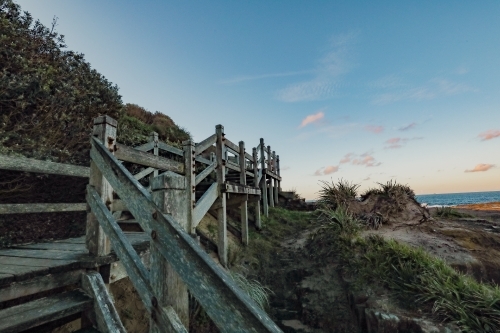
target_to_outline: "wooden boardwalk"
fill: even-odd
[[[85,236],[81,237],[61,240],[50,242],[16,246],[4,249],[0,249],[0,302],[11,299],[14,295],[14,289],[18,289],[20,283],[39,277],[44,277],[49,274],[63,276],[71,281],[72,272],[74,272],[74,281],[80,279],[80,270],[84,269],[95,268],[117,262],[118,258],[114,252],[106,256],[100,257],[90,256],[85,246]],[[149,249],[149,238],[143,232],[125,232],[126,236],[134,248],[140,255],[144,255]],[[16,297],[21,296],[17,293]]]

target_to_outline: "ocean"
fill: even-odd
[[[476,192],[458,193],[442,194],[438,194],[416,195],[417,200],[421,203],[425,203],[431,206],[451,206],[467,204],[483,203],[492,202],[500,202],[500,191],[492,191],[490,192]]]

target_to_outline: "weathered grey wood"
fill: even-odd
[[[236,154],[238,155],[240,154],[240,150],[238,145],[235,144],[226,138],[224,138],[224,145],[231,150]]]
[[[278,191],[278,180],[275,179],[273,182],[274,187],[273,188],[273,196],[275,205],[277,205],[279,204]],[[277,168],[276,155],[275,151],[272,152],[273,167],[273,171],[276,175],[277,173]]]
[[[216,174],[218,187],[220,192],[219,196],[221,200],[221,208],[217,209],[218,231],[218,239],[217,243],[219,260],[223,266],[227,266],[227,238],[226,201],[226,194],[222,193],[221,189],[225,183],[225,175],[226,155],[224,133],[224,127],[221,125],[216,125],[216,132],[217,137],[216,146],[216,151],[217,165]]]
[[[246,194],[231,194],[229,198],[226,199],[226,208],[231,207],[235,207],[240,206],[242,202],[246,201],[249,203],[259,202],[260,198],[259,196],[252,195],[250,196]],[[216,200],[212,206],[209,211],[215,210],[221,207],[221,202],[220,198]]]
[[[86,167],[67,164],[58,163],[22,157],[16,157],[4,155],[0,155],[0,169],[18,171],[40,173],[68,176],[83,177],[89,177],[90,172],[90,168]]]
[[[256,332],[281,332],[264,311],[259,308],[247,295],[238,288],[233,280],[215,264],[211,258],[200,248],[196,240],[183,230],[177,222],[168,214],[162,214],[152,200],[150,195],[99,141],[93,139],[93,146],[91,150],[91,157],[106,176],[119,196],[126,202],[133,215],[137,217],[143,229],[149,235],[154,230],[154,244],[181,277],[190,290],[222,332],[237,332],[241,331]]]
[[[268,204],[268,193],[267,188],[266,173],[262,172],[260,181],[261,187],[262,198],[263,208],[263,213],[266,217],[269,215]],[[265,170],[266,168],[265,157],[265,152],[264,154],[265,149],[264,140],[262,137],[260,140],[260,149],[261,167],[261,171]]]
[[[276,166],[277,164],[277,170],[276,170],[278,178],[277,183],[278,193],[278,197],[281,190],[281,181],[280,166],[280,162],[279,155],[277,155]]]
[[[83,211],[87,210],[86,209],[86,203],[42,203],[34,204],[30,203],[28,204],[0,204],[0,214],[9,214],[32,213],[62,212]]]
[[[110,212],[99,199],[98,194],[90,184],[87,188],[87,200],[102,226],[110,237],[113,247],[124,266],[131,281],[138,292],[144,304],[147,311],[155,317],[155,323],[165,330],[172,326],[166,313],[163,308],[157,306],[153,306],[153,301],[154,295],[150,283],[149,274],[138,255],[132,247],[127,238],[121,230]],[[105,150],[100,152],[108,154],[107,156],[111,156],[99,142],[99,146]],[[137,182],[130,173],[127,172],[130,178]],[[113,160],[116,164],[123,168],[117,160]],[[109,178],[112,178],[107,171],[103,169]],[[149,192],[142,192],[147,194],[150,200]],[[140,190],[145,191],[142,185]],[[94,140],[93,143],[98,142]],[[153,204],[156,209],[157,207]]]
[[[12,282],[15,280],[15,276],[12,274],[4,273],[0,273],[0,287],[4,287],[3,286]]]
[[[24,280],[29,279],[35,276],[49,273],[49,268],[45,266],[20,266],[10,264],[12,265],[2,265],[0,268],[0,274],[11,274],[15,276],[15,281],[20,281]]]
[[[112,212],[123,211],[128,211],[128,209],[125,204],[121,199],[115,199],[110,205],[110,209]]]
[[[244,154],[246,159],[250,160],[250,162],[254,163],[255,160],[254,159],[253,155],[248,154],[250,153],[245,152],[245,154]]]
[[[69,251],[81,253],[85,253],[83,248],[79,246],[75,246],[74,244],[62,243],[46,242],[48,243],[40,243],[25,245],[19,245],[11,247],[12,248],[23,249],[33,249],[46,250]],[[2,254],[2,252],[0,252],[0,257]]]
[[[246,200],[241,203],[240,210],[241,234],[241,240],[244,245],[248,245],[249,238],[248,229],[248,209],[247,202]],[[246,166],[245,149],[245,145],[243,141],[240,141],[239,144],[240,155],[239,156],[239,165],[241,170],[240,175],[240,182],[242,185],[246,185]]]
[[[97,329],[102,332],[120,332],[127,333],[122,323],[111,298],[104,282],[100,274],[94,271],[90,271],[82,275],[82,288],[87,294],[93,298],[93,306],[96,319]]]
[[[150,143],[154,144],[153,145],[153,155],[158,156],[159,156],[159,151],[158,144],[159,140],[158,137],[158,133],[154,132],[150,133]],[[153,179],[158,176],[159,172],[158,169],[155,169],[149,176],[149,182],[150,186],[151,186]]]
[[[134,176],[135,179],[139,180],[148,175],[154,172],[155,171],[157,171],[157,169],[150,167],[147,168],[136,174]]]
[[[75,260],[84,259],[88,258],[85,248],[82,248],[82,252],[74,251],[43,250],[21,249],[12,249],[8,248],[10,249],[5,249],[0,252],[2,256],[20,257],[27,258],[38,258],[60,260]]]
[[[273,177],[271,177],[270,179],[270,183],[268,186],[266,183],[267,191],[268,191],[269,203],[270,206],[273,207],[275,206],[274,196],[273,181]],[[273,163],[272,159],[271,146],[267,146],[268,162],[267,166],[268,170],[273,170]]]
[[[171,305],[179,317],[185,327],[189,327],[189,299],[187,287],[182,280],[168,262],[161,254],[154,244],[151,244],[151,286],[153,291],[158,297],[158,302],[159,306],[164,307],[167,305]],[[170,214],[179,224],[182,230],[190,232],[191,228],[192,208],[191,200],[192,196],[191,186],[187,177],[182,176],[171,172],[165,172],[155,179],[153,186],[152,198],[162,213]],[[186,163],[194,164],[194,145],[191,140],[184,144]],[[155,324],[151,321],[150,332],[161,332]]]
[[[237,184],[227,182],[221,186],[221,192],[226,193],[237,193],[246,194],[257,195],[261,195],[261,190],[257,188],[252,187],[252,186]]]
[[[211,164],[211,161],[210,160],[203,157],[204,156],[198,155],[200,156],[196,156],[195,160],[197,161],[195,162],[199,162],[204,164],[209,165]]]
[[[13,283],[8,286],[3,286],[0,290],[0,302],[2,302],[38,293],[44,291],[79,283],[81,275],[84,271],[80,269],[62,273],[45,275],[26,281]]]
[[[195,185],[197,185],[202,181],[216,169],[217,163],[216,161],[213,162],[195,177]]]
[[[217,138],[216,134],[214,134],[204,140],[196,144],[195,153],[197,155],[201,154],[203,152],[214,144],[216,143]]]
[[[118,281],[124,278],[128,277],[128,275],[124,266],[121,261],[119,261],[111,264],[110,269],[110,283],[113,283]],[[140,257],[142,262],[146,268],[147,269],[151,268],[150,267],[150,252],[149,250],[138,254]]]
[[[72,269],[79,267],[79,262],[76,260],[46,259],[47,258],[29,258],[10,256],[0,255],[0,265],[4,267],[11,265],[16,266],[41,267],[47,267],[50,273],[60,272],[60,271]],[[70,245],[69,243],[64,245]],[[1,255],[4,252],[0,252]]]
[[[58,294],[8,308],[4,310],[0,310],[0,333],[20,332],[43,324],[52,321],[89,309],[92,305],[92,299],[86,295],[80,290],[75,290]]]
[[[186,207],[180,208],[183,211],[187,209],[186,213],[187,215],[187,220],[179,220],[180,223],[187,223],[185,230],[195,236],[194,218],[195,194],[196,179],[195,168],[195,157],[196,155],[194,142],[192,140],[188,140],[183,142],[184,157],[185,169],[185,176],[187,188],[185,188],[186,194],[185,196],[186,200],[182,204]]]
[[[158,147],[163,150],[174,154],[179,156],[183,156],[183,150],[180,149],[169,145],[161,141],[158,142]]]
[[[164,306],[163,310],[167,317],[171,325],[171,328],[170,326],[171,331],[169,332],[178,333],[188,333],[186,327],[178,316],[178,314],[174,308],[175,307],[173,307],[169,305],[165,307]]]
[[[179,173],[184,173],[184,164],[176,161],[159,156],[156,156],[152,154],[136,150],[127,146],[120,144],[116,144],[116,148],[115,155],[118,159],[146,166],[152,167],[156,169],[172,171]]]
[[[259,187],[259,178],[258,165],[257,152],[257,148],[253,148],[252,150],[253,168],[254,173],[253,186],[257,188]],[[255,204],[255,224],[256,228],[260,230],[261,228],[260,206],[260,197],[259,200]]]
[[[241,172],[240,166],[232,162],[228,161],[226,161],[226,163],[225,167],[232,170],[239,172]]]
[[[209,188],[196,203],[193,214],[193,227],[196,228],[196,227],[211,207],[219,195],[218,183],[213,183]]]
[[[111,249],[110,242],[92,212],[87,213],[86,234],[86,246],[90,254],[96,256],[104,256],[110,253]],[[99,140],[106,148],[111,153],[115,151],[117,121],[107,116],[101,116],[94,119],[93,136]],[[102,201],[108,206],[113,200],[113,190],[109,183],[102,175],[102,174],[91,160],[89,185],[94,186],[101,197]]]
[[[84,248],[85,246],[85,238],[83,235],[82,237],[70,238],[59,240],[54,241],[54,243],[67,243],[78,244],[82,244]]]
[[[281,179],[281,177],[280,177],[276,174],[272,172],[268,169],[264,169],[264,172],[263,173],[267,175],[268,177],[269,175],[268,179],[271,178],[273,178],[280,181]]]
[[[155,142],[156,141],[152,140],[151,141],[139,146],[135,147],[134,148],[134,149],[139,150],[145,152],[147,152],[155,148]],[[156,133],[156,139],[158,138],[158,134],[156,132],[152,132],[151,134]]]

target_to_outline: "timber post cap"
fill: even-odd
[[[117,127],[117,120],[114,119],[106,115],[102,115],[104,116],[101,116],[94,118],[94,125],[107,124],[108,124],[114,127]]]
[[[156,190],[173,189],[185,190],[187,187],[187,182],[186,177],[171,171],[167,171],[155,177],[154,177],[150,188],[154,191]]]
[[[260,143],[263,147],[264,143],[264,138],[260,138]]]
[[[182,145],[183,147],[186,146],[194,146],[196,145],[194,141],[192,140],[184,140],[186,141],[182,141]]]
[[[223,131],[224,130],[224,126],[220,124],[219,124],[214,127],[217,129],[221,129]]]
[[[150,133],[150,140],[152,140],[156,142],[159,140],[159,135],[158,133],[153,131],[153,132]]]

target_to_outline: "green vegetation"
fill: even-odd
[[[386,240],[378,236],[360,237],[359,232],[362,228],[362,222],[353,217],[344,206],[340,206],[336,209],[322,208],[319,217],[320,228],[312,236],[308,249],[319,259],[324,260],[325,256],[334,255],[339,259],[346,275],[352,277],[354,288],[368,285],[377,284],[391,291],[394,297],[404,306],[411,309],[417,307],[434,315],[442,320],[454,322],[465,332],[498,332],[500,328],[500,287],[478,282],[471,277],[456,271],[442,260],[434,257],[421,249],[413,248],[393,240]],[[389,183],[380,190],[370,190],[369,196],[378,191],[382,194],[392,195],[411,194],[411,189]]]
[[[346,180],[340,179],[338,183],[334,183],[332,179],[331,183],[325,181],[321,181],[321,189],[319,192],[318,205],[328,207],[335,210],[338,206],[343,206],[348,207],[350,202],[356,199],[357,194],[357,190],[359,187],[359,185],[350,183]]]
[[[435,214],[437,217],[444,218],[460,218],[471,217],[471,215],[464,213],[462,213],[451,207],[447,206],[442,206],[444,207],[438,207]]]

